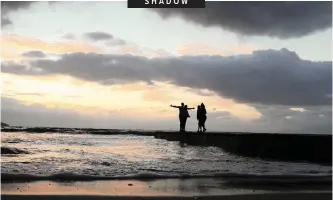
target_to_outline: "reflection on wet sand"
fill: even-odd
[[[147,181],[125,180],[101,181],[79,182],[60,182],[42,181],[22,183],[8,183],[2,184],[2,194],[18,194],[31,195],[35,194],[42,195],[50,195],[54,194],[69,195],[78,195],[82,194],[87,195],[108,195],[131,196],[182,196],[205,195],[221,195],[254,193],[252,189],[235,189],[227,187],[221,187],[222,182],[221,180],[207,179],[158,179],[160,180]],[[257,193],[268,193],[268,191],[258,190]]]

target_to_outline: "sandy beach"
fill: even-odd
[[[2,198],[10,200],[22,199],[26,200],[33,199],[49,199],[53,200],[62,199],[123,199],[211,199],[244,200],[261,199],[306,199],[313,199],[320,200],[331,199],[332,193],[328,186],[314,189],[304,188],[292,189],[277,185],[269,187],[256,187],[262,189],[258,189],[249,186],[245,188],[241,186],[237,186],[231,187],[220,180],[210,179],[162,179],[158,180],[145,181],[129,180],[97,181],[73,182],[65,182],[43,181],[15,183],[3,183],[1,187],[2,189]]]
[[[72,195],[68,196],[60,195],[2,195],[2,198],[7,200],[33,200],[46,199],[55,200],[62,199],[66,200],[68,199],[75,200],[73,199],[88,200],[94,199],[99,200],[105,200],[109,199],[111,200],[115,199],[130,200],[151,200],[155,199],[162,200],[169,200],[173,199],[180,200],[192,199],[203,200],[218,200],[216,199],[230,200],[278,200],[282,199],[287,200],[310,200],[314,199],[319,200],[327,200],[332,198],[332,193],[282,193],[280,194],[269,194],[247,195],[229,195],[211,196],[189,197],[182,197],[178,196],[166,197],[157,196],[151,197],[146,197],[124,196],[102,196],[80,195]]]

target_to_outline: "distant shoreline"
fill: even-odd
[[[153,135],[158,132],[169,133],[177,133],[180,131],[172,130],[154,130],[132,129],[114,129],[92,128],[75,128],[53,127],[32,127],[12,126],[6,127],[1,127],[1,132],[20,132],[45,133],[65,133],[72,134],[101,134],[105,135],[112,134],[120,134],[149,135]],[[327,133],[328,134],[320,133],[285,133],[263,132],[240,132],[236,131],[232,132],[228,131],[207,131],[206,134],[248,134],[265,135],[270,134],[270,135],[274,134],[283,135],[298,135],[315,136],[319,135],[330,136],[333,134]],[[196,133],[198,132],[192,131],[187,131],[187,133]]]

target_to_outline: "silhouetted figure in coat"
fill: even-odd
[[[171,107],[178,108],[179,110],[179,115],[180,127],[180,131],[185,131],[186,122],[188,117],[190,117],[188,111],[190,109],[195,109],[193,108],[187,108],[187,104],[185,107],[184,103],[181,103],[181,106],[178,106],[170,105]]]
[[[184,107],[184,118],[182,118],[182,131],[187,131],[185,130],[187,119],[187,118],[191,117],[190,116],[188,112],[188,110],[194,109],[196,108],[188,108],[188,107],[186,104]]]
[[[206,109],[204,104],[203,103],[200,105],[199,118],[199,126],[203,128],[203,132],[204,132],[208,129],[205,128],[205,123],[207,119],[206,113],[207,115]]]
[[[200,123],[201,108],[201,107],[199,104],[197,107],[197,114],[198,128],[197,132],[201,132],[202,131],[202,127]]]

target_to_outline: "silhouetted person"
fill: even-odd
[[[202,131],[202,127],[200,123],[201,111],[201,107],[199,104],[197,107],[197,114],[198,128],[197,132],[201,132]]]
[[[188,110],[187,105],[185,109],[184,103],[182,103],[181,102],[181,106],[178,106],[170,105],[171,107],[178,108],[179,110],[179,115],[180,127],[180,131],[185,131],[186,121],[189,116],[187,109]],[[195,108],[191,108],[189,109],[193,109]]]
[[[182,131],[182,119],[184,118],[183,114],[184,116],[184,111],[183,113],[184,107],[184,103],[181,103],[181,106],[179,106],[169,105],[172,107],[180,109],[179,110],[179,117],[180,127],[180,131]]]
[[[183,109],[184,113],[184,118],[182,118],[182,123],[181,121],[182,127],[182,131],[185,131],[186,124],[187,118],[191,117],[190,116],[188,112],[188,110],[194,109],[196,108],[188,108],[188,107],[186,104]]]
[[[205,124],[205,123],[207,119],[206,113],[207,115],[206,109],[204,104],[202,103],[200,107],[200,114],[199,121],[199,125],[202,126],[203,130],[204,133],[206,131]]]

